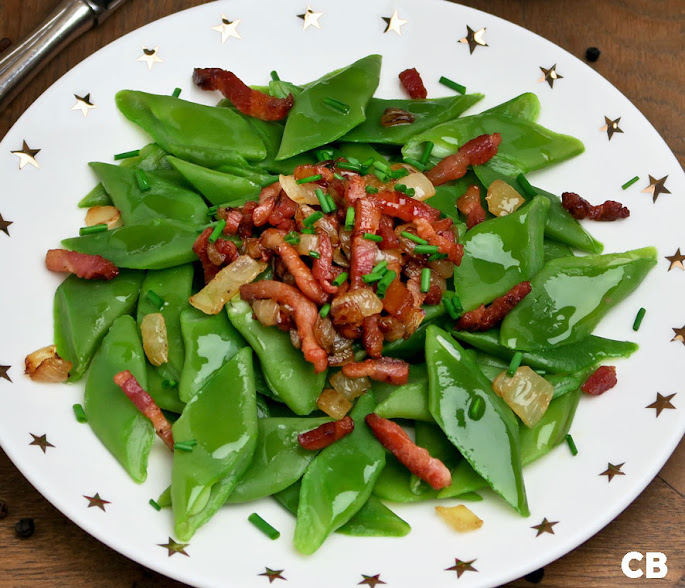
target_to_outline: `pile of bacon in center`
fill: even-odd
[[[350,378],[366,377],[399,385],[407,381],[409,371],[407,362],[382,356],[384,343],[408,338],[415,332],[426,315],[421,306],[440,304],[448,280],[464,254],[453,222],[423,200],[435,194],[435,186],[464,175],[468,166],[484,163],[496,154],[501,137],[497,134],[475,138],[424,174],[407,164],[358,164],[336,158],[297,167],[292,176],[280,176],[280,181],[263,189],[258,202],[248,202],[240,207],[218,207],[216,215],[223,230],[223,237],[236,236],[243,242],[238,246],[228,238],[211,239],[216,228],[208,227],[199,237],[193,249],[202,262],[206,282],[241,255],[272,264],[273,277],[240,286],[240,297],[251,304],[255,317],[263,324],[289,332],[292,342],[319,373],[329,366],[341,366],[343,374]],[[458,204],[468,219],[474,215],[468,200],[476,200],[483,221],[484,212],[473,195]],[[355,363],[354,342],[359,340],[369,359]]]

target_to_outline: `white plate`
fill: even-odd
[[[567,553],[611,521],[647,486],[681,439],[685,426],[685,395],[676,385],[685,350],[672,329],[685,326],[685,272],[663,259],[685,245],[679,224],[685,216],[685,179],[677,161],[652,126],[625,97],[586,65],[546,40],[493,16],[447,2],[410,0],[387,2],[315,0],[318,23],[303,30],[303,0],[236,0],[203,5],[150,24],[112,43],[69,72],[31,106],[0,144],[0,214],[13,224],[0,237],[0,362],[13,382],[1,377],[0,444],[20,470],[45,497],[81,527],[117,551],[153,569],[193,585],[263,587],[270,583],[265,569],[280,570],[290,586],[357,586],[368,575],[398,587],[455,585],[455,559],[472,563],[472,571],[461,570],[459,586],[491,586],[519,577]],[[284,79],[302,83],[375,51],[385,56],[379,95],[401,96],[397,74],[408,66],[418,68],[432,97],[452,93],[437,82],[442,74],[486,95],[477,112],[526,91],[536,92],[542,101],[541,124],[582,139],[587,152],[569,162],[535,175],[534,182],[556,193],[572,189],[596,203],[608,198],[622,201],[632,210],[629,220],[590,226],[609,252],[656,245],[660,261],[641,288],[603,321],[599,334],[637,341],[642,349],[618,368],[619,386],[602,397],[582,399],[572,431],[580,452],[573,458],[565,445],[524,470],[532,515],[522,519],[493,495],[469,506],[486,522],[482,530],[461,536],[447,529],[428,503],[394,508],[414,529],[403,539],[364,539],[333,535],[313,557],[302,557],[292,547],[293,518],[272,501],[224,509],[190,541],[183,554],[169,555],[164,547],[173,531],[169,512],[156,512],[147,503],[169,484],[169,460],[160,444],[152,452],[148,481],[137,487],[86,427],[75,422],[71,405],[82,401],[82,384],[58,387],[34,384],[21,374],[25,354],[52,342],[52,295],[61,278],[43,268],[44,252],[83,225],[83,213],[75,204],[95,183],[86,161],[111,161],[112,154],[144,146],[147,138],[117,113],[112,96],[123,87],[169,94],[178,85],[186,98],[210,104],[217,98],[193,89],[190,77],[194,66],[216,66],[231,69],[250,83],[264,83],[274,68]],[[257,511],[283,533],[280,540],[271,542],[246,521],[248,513]],[[485,30],[485,43],[470,54],[468,45],[460,43],[468,27]],[[15,154],[25,141],[36,154],[37,168],[28,163],[20,170]],[[645,190],[650,177],[668,177],[656,203]],[[89,94],[95,106],[86,117],[73,108],[75,98]],[[234,22],[239,38],[214,31],[223,15]],[[161,61],[149,67],[139,60],[143,47],[156,48]],[[539,80],[542,70],[556,64],[560,77],[552,87]],[[676,410],[647,408],[659,394],[670,396]],[[619,120],[623,132],[608,140],[604,116]],[[638,333],[630,329],[637,310],[644,305],[648,312]],[[107,499],[106,511],[89,507],[85,495]],[[384,33],[394,9],[406,23]],[[552,534],[533,530],[544,518],[555,523]],[[52,446],[43,452],[30,435],[45,435]],[[620,465],[624,475],[602,476],[609,464]],[[636,174],[641,179],[624,192],[620,186]]]

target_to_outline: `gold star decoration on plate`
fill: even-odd
[[[386,584],[386,582],[380,580],[380,573],[373,576],[369,576],[362,574],[363,580],[357,585],[367,585],[373,588],[379,584]]]
[[[90,93],[89,93],[82,97],[75,94],[73,95],[76,99],[76,103],[71,109],[72,111],[79,110],[82,112],[84,118],[87,118],[90,109],[96,108],[96,105],[92,103],[90,97]]]
[[[259,576],[263,576],[268,577],[270,584],[274,582],[276,579],[287,580],[282,574],[285,570],[273,570],[267,567],[266,568],[264,573],[258,574]]]
[[[474,31],[471,27],[467,25],[467,35],[459,40],[459,43],[465,44],[469,45],[470,54],[473,54],[476,48],[479,46],[487,47],[488,45],[484,39],[484,35],[487,28],[484,27],[476,31]]]
[[[307,30],[308,28],[312,26],[320,30],[319,18],[324,14],[321,12],[313,12],[309,4],[305,13],[304,14],[296,15],[304,21],[303,26],[303,30]]]
[[[384,33],[388,33],[394,31],[397,35],[401,36],[402,34],[401,27],[409,22],[408,21],[400,18],[397,9],[395,9],[391,17],[381,17],[386,24],[387,25]]]
[[[0,231],[3,231],[9,238],[10,234],[8,229],[8,227],[14,223],[12,221],[8,221],[3,218],[2,214],[0,214]],[[0,370],[1,370],[2,366],[0,366]],[[0,371],[0,376],[2,375]]]
[[[685,261],[685,255],[680,254],[680,248],[678,248],[676,252],[673,256],[668,256],[664,257],[671,263],[667,271],[670,271],[675,268],[678,268],[685,271],[685,267],[682,262]]]
[[[653,176],[649,175],[650,185],[641,191],[644,193],[651,193],[653,198],[654,204],[660,194],[672,194],[665,186],[665,182],[668,177],[668,174],[662,178],[657,180]]]
[[[152,70],[154,63],[163,63],[163,61],[158,55],[159,46],[156,46],[152,49],[146,48],[145,46],[141,46],[143,51],[143,55],[139,56],[136,61],[141,62],[145,62],[149,70]]]
[[[605,125],[598,129],[602,132],[606,132],[610,141],[615,133],[621,133],[625,132],[618,126],[621,119],[621,117],[616,118],[618,119],[612,120],[608,116],[604,116],[605,121]]]
[[[663,410],[670,409],[676,410],[676,407],[670,401],[675,397],[676,393],[671,394],[667,396],[663,396],[661,393],[657,392],[657,396],[656,401],[644,408],[651,409],[656,409],[656,418],[658,418]]]
[[[681,327],[683,328],[672,328],[673,332],[674,330],[675,335],[671,341],[671,342],[675,341],[679,341],[685,345],[685,326]]]
[[[555,63],[551,68],[547,69],[540,66],[539,67],[543,74],[538,80],[538,83],[545,82],[545,81],[549,84],[550,88],[554,88],[554,82],[559,79],[563,79],[563,76],[557,73],[556,69],[557,65]]]
[[[536,537],[538,537],[544,533],[554,534],[553,526],[559,523],[557,522],[551,522],[545,517],[542,522],[538,525],[532,526],[531,528],[537,531]]]
[[[455,557],[455,565],[451,567],[446,569],[445,571],[455,571],[458,579],[460,576],[467,571],[478,572],[472,565],[476,560],[476,559],[469,561],[463,561]]]
[[[623,463],[616,465],[609,463],[607,469],[603,472],[598,475],[603,476],[607,476],[608,482],[611,482],[615,476],[623,476],[626,474],[620,470],[625,463],[624,461]]]
[[[158,546],[168,549],[168,556],[170,557],[177,553],[179,553],[189,557],[189,554],[184,549],[191,544],[186,544],[178,543],[169,536],[167,544],[158,544]]]
[[[212,28],[212,30],[216,31],[221,33],[221,43],[224,44],[228,39],[232,37],[237,39],[241,39],[240,35],[236,30],[241,21],[237,19],[233,21],[228,20],[224,14],[222,14],[222,23]]]
[[[0,378],[4,379],[12,383],[12,381],[8,374],[8,370],[12,367],[8,365],[5,366],[1,365],[0,366]]]
[[[45,434],[37,436],[31,433],[29,434],[33,437],[33,441],[28,445],[34,445],[40,447],[44,454],[46,452],[48,447],[56,447],[48,441]]]
[[[28,145],[24,139],[21,150],[13,151],[11,153],[19,158],[19,170],[23,169],[27,164],[29,164],[39,169],[39,165],[35,158],[35,157],[40,151],[40,149],[31,149]]]
[[[90,496],[82,495],[89,501],[88,508],[96,507],[99,508],[104,512],[106,512],[105,507],[106,504],[110,504],[112,502],[102,499],[97,492],[94,496]]]

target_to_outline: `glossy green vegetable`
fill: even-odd
[[[388,455],[386,464],[382,472],[373,489],[373,495],[381,500],[385,500],[396,503],[413,503],[436,499],[438,495],[438,492],[425,483],[413,486],[412,481],[413,476],[409,470],[392,455]]]
[[[59,355],[73,364],[70,374],[70,381],[76,381],[83,376],[97,348],[110,327],[118,317],[133,312],[138,298],[143,276],[143,272],[121,271],[118,277],[108,281],[94,280],[85,280],[72,275],[65,279],[56,290],[54,301],[54,341]]]
[[[110,206],[113,204],[109,195],[106,191],[102,183],[99,183],[91,190],[79,201],[78,206],[80,208],[88,208],[96,206]]]
[[[146,389],[160,407],[178,413],[182,412],[185,401],[180,402],[178,386],[185,361],[185,348],[181,330],[180,316],[183,311],[189,307],[188,299],[191,294],[194,271],[192,264],[172,268],[147,272],[141,288],[141,293],[137,311],[137,319],[139,328],[145,316],[152,313],[161,313],[165,320],[168,345],[168,362],[159,366],[148,365],[148,377],[149,385]],[[161,309],[148,297],[151,291],[165,302]]]
[[[190,402],[172,428],[175,442],[197,441],[192,451],[174,450],[171,491],[175,530],[179,540],[187,542],[201,525],[208,521],[225,502],[249,466],[257,443],[257,412],[251,351],[246,347],[223,367]]]
[[[207,315],[199,310],[189,307],[180,314],[180,326],[185,347],[185,360],[180,377],[178,394],[182,402],[189,402],[208,381],[231,359],[243,348],[248,346],[247,342],[230,322],[225,314]]]
[[[366,107],[366,120],[343,136],[345,141],[384,144],[403,145],[413,136],[459,116],[466,110],[483,98],[483,94],[470,94],[424,100],[390,99],[371,98]],[[387,108],[401,109],[410,113],[414,116],[414,123],[391,126],[384,126],[381,121]]]
[[[399,386],[380,382],[374,382],[373,387],[378,403],[375,412],[380,416],[386,418],[400,418],[428,422],[435,422],[429,410],[428,401],[428,376],[426,364],[415,364],[410,366],[409,379],[407,383]]]
[[[158,95],[128,90],[117,92],[116,99],[117,106],[124,116],[141,127],[152,136],[155,142],[168,152],[185,160],[207,167],[239,163],[245,160],[258,161],[265,157],[266,150],[260,138],[251,126],[230,109],[211,107],[193,103],[167,95]]]
[[[280,147],[276,159],[280,161],[336,140],[366,119],[365,107],[378,85],[382,57],[378,55],[369,55],[340,70],[327,74],[308,87],[295,98],[295,103],[288,116]],[[333,98],[350,108],[346,113],[332,108],[325,103],[326,98]]]
[[[573,256],[573,250],[567,245],[551,239],[545,238],[544,243],[544,262],[547,263],[547,262],[560,257],[566,257]]]
[[[103,232],[63,240],[62,245],[67,249],[83,253],[100,255],[111,261],[120,268],[145,269],[163,269],[195,261],[197,257],[191,249],[198,236],[195,227],[178,221],[157,218],[140,225],[126,226]]]
[[[124,225],[144,223],[154,218],[166,218],[200,225],[206,222],[208,208],[201,196],[159,176],[154,172],[144,172],[150,188],[144,191],[140,189],[136,175],[138,170],[102,163],[91,163],[90,166],[101,180],[115,207],[120,211]]]
[[[492,488],[523,516],[529,513],[521,469],[521,461],[516,418],[510,408],[493,391],[490,383],[470,357],[448,333],[432,325],[428,330],[426,340],[426,356],[429,380],[429,408],[439,426],[477,472],[487,479]]]
[[[385,344],[383,348],[383,355],[385,356],[401,358],[410,361],[415,361],[422,363],[425,361],[424,350],[426,331],[431,324],[440,324],[447,314],[447,312],[443,304],[437,305],[424,305],[422,308],[426,314],[419,328],[407,339],[401,339]]]
[[[272,495],[289,487],[301,478],[310,462],[315,458],[317,452],[302,448],[298,441],[298,435],[311,430],[326,422],[330,422],[330,418],[266,418],[258,420],[258,429],[257,446],[250,466],[228,499],[228,503],[241,503]]]
[[[248,342],[259,358],[261,366],[269,388],[298,415],[307,415],[315,409],[317,400],[325,384],[326,372],[315,374],[312,364],[305,360],[301,352],[292,345],[288,334],[274,327],[266,327],[253,318],[253,313],[249,304],[237,298],[226,306],[229,320]]]
[[[588,336],[607,312],[637,288],[648,272],[656,263],[656,249],[648,247],[623,253],[578,257],[559,258],[551,261],[531,280],[532,292],[507,315],[501,325],[500,342],[509,348],[521,350],[538,350],[576,342]]]
[[[146,480],[148,458],[155,436],[154,428],[150,420],[142,414],[114,382],[113,377],[121,371],[130,370],[144,389],[147,385],[145,358],[135,322],[131,316],[122,316],[113,323],[94,358],[87,378],[85,390],[85,409],[90,427],[106,447],[136,482],[141,483]]]
[[[321,451],[308,468],[303,477],[295,531],[294,546],[303,554],[313,554],[322,544],[328,535],[350,520],[362,507],[371,494],[373,487],[385,464],[385,450],[376,439],[364,421],[365,416],[374,410],[375,404],[373,393],[369,391],[359,398],[350,415],[355,423],[355,431]]]
[[[467,232],[463,240],[464,254],[461,264],[455,270],[454,278],[456,291],[464,311],[470,311],[503,295],[515,285],[532,277],[542,268],[544,260],[543,242],[545,222],[549,205],[545,198],[537,198],[511,214],[482,222]]]
[[[443,184],[436,187],[436,194],[426,201],[431,206],[439,210],[444,214],[463,226],[459,231],[460,238],[464,236],[466,232],[465,226],[461,221],[456,205],[458,198],[464,194],[470,185],[475,185],[480,188],[481,194],[484,198],[486,191],[478,178],[473,171],[469,170],[463,177],[455,181]],[[484,208],[487,212],[487,206],[484,202]]]

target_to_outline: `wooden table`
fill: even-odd
[[[461,3],[484,10],[530,29],[582,58],[587,47],[598,46],[603,53],[593,67],[619,89],[647,116],[683,164],[685,157],[682,117],[685,107],[682,29],[684,21],[682,0],[575,0],[569,3],[538,0],[472,0]],[[0,498],[9,505],[9,515],[0,521],[0,588],[14,588],[34,586],[85,586],[102,588],[184,586],[152,572],[114,552],[85,533],[55,509],[24,478],[0,450]],[[614,522],[576,550],[546,567],[542,586],[557,587],[599,586],[643,586],[650,580],[628,580],[619,569],[622,556],[629,551],[664,551],[668,557],[669,573],[659,585],[685,587],[685,445],[682,441],[677,451],[642,495]],[[139,0],[126,2],[103,26],[84,35],[44,68],[20,96],[0,116],[0,137],[4,135],[25,109],[58,78],[96,50],[131,30],[171,13],[204,3],[200,0]],[[0,36],[16,41],[33,29],[55,4],[57,0],[0,0]],[[37,530],[31,540],[16,539],[13,526],[22,516],[35,518]],[[530,586],[522,578],[510,586]]]

